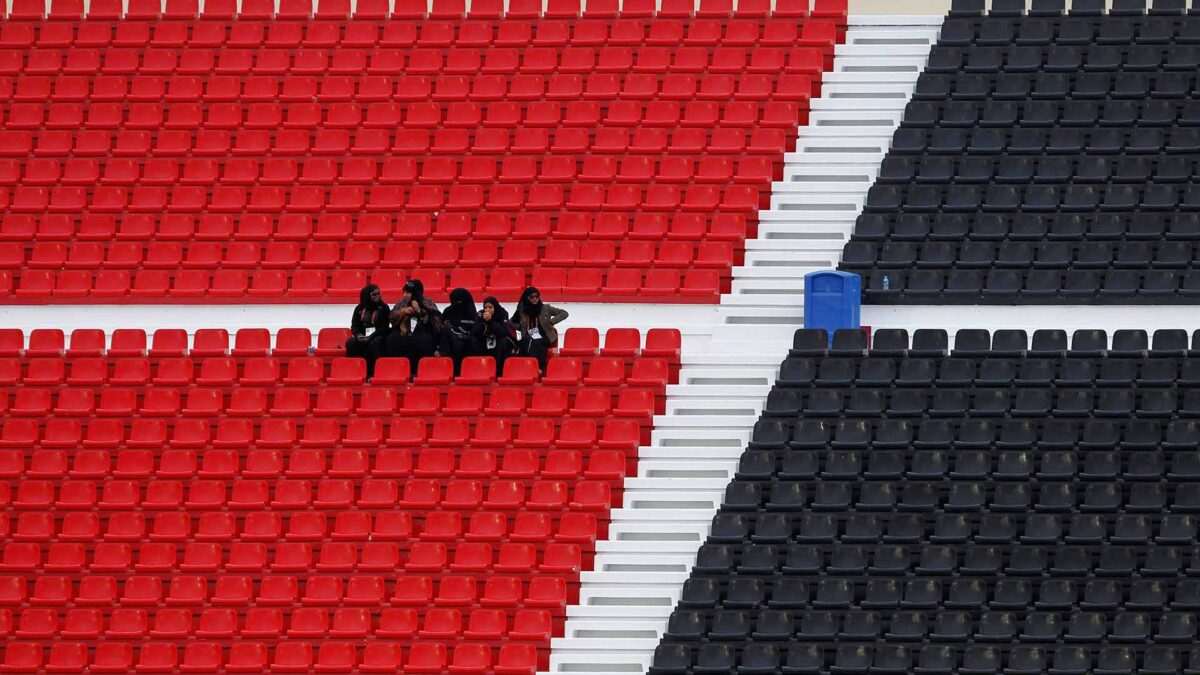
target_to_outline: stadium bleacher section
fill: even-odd
[[[438,0],[427,15],[423,1],[361,2],[351,18],[347,2],[284,1],[275,15],[271,0],[208,2],[200,13],[194,0],[136,1],[122,17],[120,2],[94,2],[84,17],[81,2],[62,0],[46,11],[39,0],[17,0],[0,30],[0,200],[0,293],[6,302],[188,303],[337,302],[352,299],[368,279],[391,291],[417,275],[436,298],[457,285],[512,301],[530,283],[561,300],[716,302],[729,283],[789,147],[845,29],[844,1],[746,3],[670,1],[657,13],[654,2],[594,2],[581,12],[578,1],[503,4]]]
[[[406,359],[380,361],[374,380],[364,385],[364,361],[340,357],[346,330],[325,329],[312,349],[309,331],[239,330],[232,343],[224,330],[178,331],[119,331],[109,344],[100,331],[76,331],[67,342],[60,330],[0,331],[0,469],[3,503],[0,563],[0,634],[5,640],[2,672],[124,672],[211,671],[485,673],[520,675],[546,668],[549,644],[607,527],[610,509],[620,505],[624,477],[637,471],[637,446],[648,442],[652,415],[662,412],[665,387],[679,363],[679,332],[615,330],[601,342],[595,330],[569,329],[543,377],[531,359],[511,357],[498,377],[491,359],[469,358],[456,378],[448,358],[427,359],[411,374]]]
[[[945,20],[938,45],[934,47],[839,266],[864,276],[865,302],[906,304],[1039,303],[1194,303],[1200,288],[1195,246],[1200,237],[1200,197],[1195,156],[1200,152],[1200,110],[1194,97],[1200,17],[1181,2],[1158,2],[1147,12],[1144,1],[1116,2],[1108,13],[1103,2],[1080,1],[1066,11],[1063,2],[1038,2],[1024,14],[1024,3],[995,3],[985,16],[981,3],[963,2]]]
[[[870,343],[861,331],[837,331],[831,348],[824,331],[800,330],[697,560],[650,669],[651,675],[706,673],[1189,673],[1200,667],[1196,615],[1200,600],[1196,559],[1200,426],[1200,370],[1194,357],[1199,338],[1182,331],[1103,331],[1065,331],[959,330],[951,348],[944,330],[883,330]]]

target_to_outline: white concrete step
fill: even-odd
[[[625,480],[675,479],[680,478],[690,481],[701,481],[723,479],[727,480],[731,474],[731,469],[736,469],[736,462],[705,460],[691,460],[687,466],[680,466],[676,461],[661,459],[644,459],[638,463],[638,474],[636,478],[628,478]]]
[[[683,355],[683,366],[681,372],[701,367],[712,367],[722,369],[735,369],[739,370],[761,366],[778,366],[780,358],[773,354],[750,353],[739,355],[737,363],[731,363],[728,355],[712,353],[693,353],[685,351]]]
[[[733,295],[723,296],[722,304],[729,307],[784,308],[802,307],[804,299],[803,293],[798,293],[791,289],[780,289],[776,293],[770,294],[762,293],[750,295]]]
[[[693,460],[720,460],[735,461],[740,458],[744,450],[744,446],[736,446],[686,449],[682,450],[676,447],[649,447],[644,450],[641,456],[645,460],[658,459],[666,461],[676,461],[681,459],[689,462]]]
[[[804,283],[803,278],[795,279],[763,280],[759,279],[733,280],[731,294],[722,295],[722,302],[735,302],[737,298],[745,296],[753,297],[757,295],[763,295],[770,296],[778,293],[793,294],[803,296]]]
[[[761,413],[763,405],[761,399],[748,397],[680,397],[667,403],[666,414],[658,417],[669,417],[701,419],[717,416],[721,417],[751,415],[756,417]]]

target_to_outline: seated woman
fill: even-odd
[[[412,371],[416,372],[419,361],[423,357],[436,355],[441,327],[441,316],[435,303],[424,296],[422,282],[412,278],[404,286],[401,300],[393,307],[391,314],[391,329],[386,339],[386,355],[390,357],[403,357],[409,359]]]
[[[476,316],[472,330],[472,335],[480,349],[480,355],[492,357],[496,364],[497,374],[503,373],[504,360],[515,352],[515,333],[510,322],[509,314],[495,297],[490,296],[484,299],[482,308]]]
[[[351,323],[351,336],[346,342],[346,356],[353,358],[364,358],[367,363],[367,378],[372,377],[376,358],[381,351],[388,332],[389,322],[389,306],[382,298],[380,289],[377,285],[371,284],[364,287],[360,292],[360,301],[353,311]]]
[[[558,333],[555,326],[570,316],[567,311],[542,303],[539,290],[530,286],[523,292],[511,322],[519,334],[518,355],[535,357],[538,361],[540,368],[544,373],[549,349],[557,345]]]
[[[477,312],[472,295],[465,288],[456,288],[450,292],[450,303],[442,314],[442,329],[438,351],[444,356],[452,358],[456,375],[460,372],[462,362],[465,357],[480,355],[480,342],[473,337],[472,331],[476,322]]]

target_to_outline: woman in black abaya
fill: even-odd
[[[367,378],[373,375],[375,360],[381,351],[388,332],[389,324],[389,305],[382,299],[381,290],[377,285],[371,284],[360,290],[360,301],[353,311],[351,323],[351,336],[346,342],[346,356],[353,358],[363,358],[367,363]]]

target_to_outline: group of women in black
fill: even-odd
[[[379,287],[372,284],[363,288],[351,321],[351,336],[346,343],[347,356],[366,359],[368,378],[373,375],[376,360],[383,357],[401,357],[409,359],[412,371],[416,372],[419,360],[428,356],[443,356],[453,358],[456,374],[467,356],[489,356],[495,359],[498,372],[502,369],[504,360],[514,354],[536,358],[544,373],[549,348],[556,346],[558,338],[556,325],[568,317],[567,311],[543,303],[537,288],[529,287],[523,293],[512,316],[493,296],[486,297],[478,309],[470,292],[458,287],[450,293],[450,303],[443,312],[425,295],[422,282],[412,278],[403,287],[401,299],[392,307],[387,304]]]

